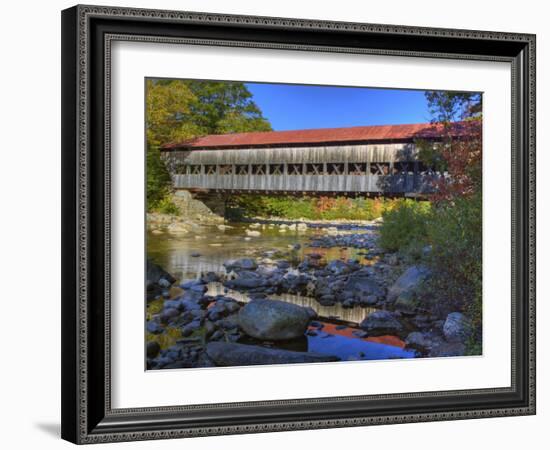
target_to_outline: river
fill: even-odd
[[[188,234],[180,235],[147,233],[147,256],[179,280],[197,279],[207,272],[221,273],[225,271],[223,264],[226,260],[249,257],[260,260],[271,257],[276,260],[284,259],[294,266],[298,265],[308,253],[317,253],[323,261],[357,259],[369,265],[373,262],[364,258],[365,250],[336,247],[328,248],[308,247],[311,238],[327,235],[327,228],[309,228],[300,231],[292,228],[282,228],[273,224],[259,224],[229,223],[221,228],[215,225],[202,227],[200,234]],[[410,358],[415,356],[414,352],[404,349],[404,342],[396,336],[385,336],[361,338],[353,334],[359,331],[358,324],[376,309],[361,307],[345,308],[339,303],[333,306],[322,306],[313,298],[298,295],[282,294],[272,298],[312,308],[316,311],[323,326],[322,330],[312,329],[302,341],[292,343],[293,349],[336,355],[343,360]],[[220,283],[209,283],[207,293],[211,295],[224,294],[242,303],[248,302],[249,298],[243,292],[227,291]],[[179,337],[178,330],[169,330],[160,345],[164,348],[173,345]],[[148,315],[153,314],[163,305],[161,300],[148,303]],[[353,233],[373,231],[365,227],[350,229]],[[179,294],[177,287],[173,292],[174,297]]]

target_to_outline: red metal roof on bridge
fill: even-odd
[[[336,144],[367,142],[402,141],[410,141],[421,138],[428,139],[441,137],[443,129],[442,125],[436,125],[428,123],[418,124],[370,126],[361,126],[342,128],[330,128],[281,131],[240,133],[216,135],[209,135],[181,142],[165,144],[161,147],[166,150],[180,149],[247,148],[281,146],[287,145]],[[463,135],[470,127],[464,122],[451,123],[451,133],[455,135]]]

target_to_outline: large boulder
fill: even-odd
[[[428,356],[433,357],[441,357],[464,356],[466,349],[465,344],[458,342],[450,342],[446,341],[443,337],[432,336]]]
[[[430,276],[430,270],[421,266],[411,266],[402,274],[390,288],[388,291],[387,300],[389,302],[394,302],[402,295],[409,298],[415,297],[419,291],[423,282]]]
[[[300,352],[235,343],[221,342],[209,342],[206,348],[206,352],[209,358],[213,360],[217,366],[242,366],[272,364],[301,363],[330,362],[339,360],[339,357],[315,353]]]
[[[300,306],[282,301],[274,300],[254,300],[245,305],[239,312],[239,323],[244,332],[253,338],[265,340],[288,340],[297,338],[303,336],[306,330],[311,317],[307,309]]]
[[[268,284],[267,279],[260,274],[250,271],[242,271],[237,273],[237,278],[230,280],[228,280],[224,283],[227,287],[237,289],[253,289],[265,286]]]
[[[424,333],[418,331],[414,331],[409,334],[405,339],[406,347],[409,348],[424,352],[431,348],[432,343],[428,335]]]
[[[369,336],[392,335],[403,333],[404,328],[400,321],[389,311],[379,310],[381,311],[376,311],[370,314],[361,322],[360,327],[367,332]]]
[[[158,265],[147,259],[147,285],[157,285],[161,287],[168,287],[172,285],[176,280],[174,277]]]
[[[419,303],[416,296],[415,292],[413,290],[409,290],[401,293],[394,302],[394,308],[399,311],[405,313],[414,313],[417,308]]]
[[[380,297],[384,295],[384,289],[375,281],[371,278],[364,274],[359,274],[357,275],[352,275],[348,280],[344,286],[343,290],[353,292],[359,299],[364,298],[371,296]]]
[[[471,323],[468,318],[459,312],[453,312],[448,315],[443,326],[443,332],[445,339],[449,342],[456,342],[465,343],[472,334],[472,327]]]
[[[249,271],[252,270],[256,270],[258,266],[255,260],[251,258],[241,258],[243,259],[231,260],[224,262],[224,266],[227,272],[229,272],[233,270],[237,271],[241,270],[245,270]]]
[[[193,198],[192,194],[188,191],[184,190],[177,190],[170,198],[172,202],[176,205],[182,218],[196,220],[205,223],[212,223],[214,224],[223,223],[224,219],[219,215],[217,213],[223,214],[222,211],[213,211],[220,209],[216,207],[215,201],[209,202],[211,206],[208,206],[202,201]]]
[[[168,291],[168,289],[176,280],[174,277],[158,265],[147,259],[146,287],[147,293],[147,300],[151,300]]]

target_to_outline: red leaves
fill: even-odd
[[[436,201],[447,200],[451,200],[459,196],[471,196],[481,187],[482,143],[482,132],[480,120],[472,120],[469,134],[460,138],[453,138],[450,134],[446,134],[440,150],[441,155],[446,162],[449,176],[444,178],[440,178],[434,181],[434,186],[436,191],[432,196],[432,200]]]

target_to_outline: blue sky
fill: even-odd
[[[319,86],[246,83],[256,103],[270,122],[274,130],[286,130],[316,128],[418,123],[430,121],[430,116],[423,90],[410,90]]]

